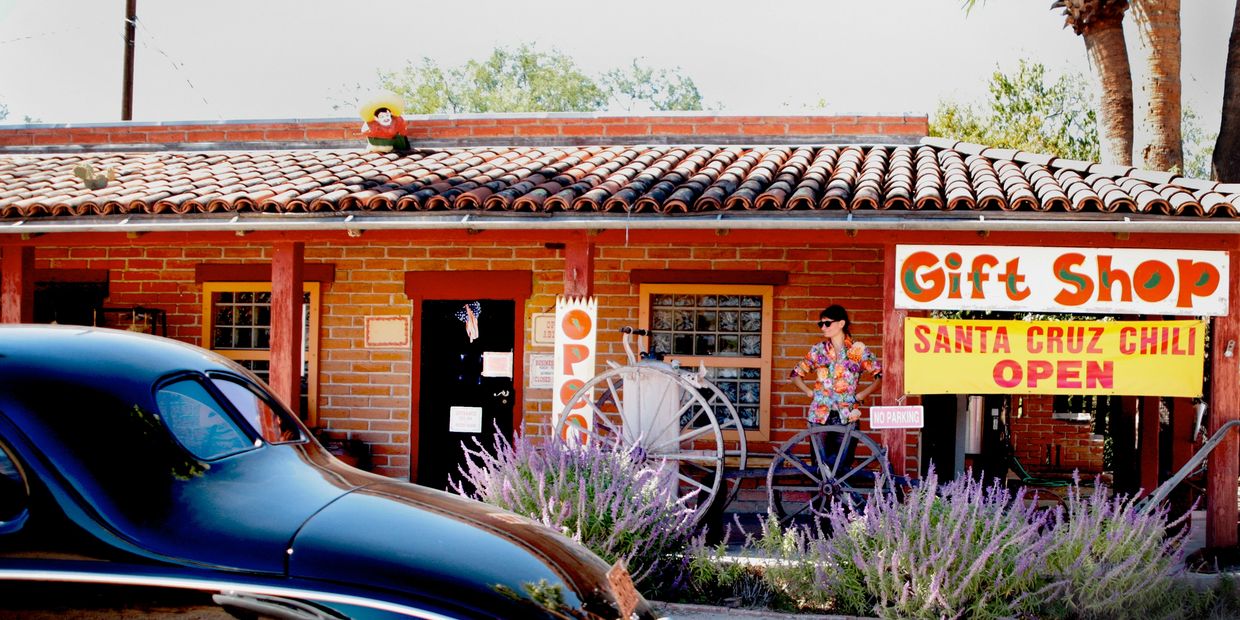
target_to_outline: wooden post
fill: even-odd
[[[0,323],[33,323],[34,271],[34,248],[27,246],[6,246],[3,248],[2,265],[0,269]]]
[[[284,401],[292,413],[299,415],[302,355],[303,307],[304,294],[303,275],[304,242],[277,242],[274,247],[272,267],[271,325],[270,349],[271,355],[268,382],[276,396]]]
[[[886,244],[884,248],[883,303],[883,342],[882,351],[883,377],[881,387],[881,404],[886,405],[895,405],[904,394],[903,361],[904,335],[903,331],[904,319],[907,315],[907,311],[894,309],[894,293],[897,282],[895,251],[895,244]],[[906,454],[906,431],[902,429],[883,429],[881,439],[887,451],[893,474],[899,476],[905,475],[907,471]]]
[[[1196,415],[1193,398],[1172,398],[1170,411],[1171,433],[1171,460],[1169,464],[1169,470],[1172,475],[1185,465],[1196,451],[1193,434]]]
[[[1160,410],[1159,406],[1160,396],[1144,396],[1139,399],[1140,413],[1140,423],[1138,443],[1139,467],[1139,477],[1142,495],[1150,494],[1159,486],[1160,460]]]
[[[1240,419],[1240,343],[1240,288],[1240,247],[1234,246],[1230,249],[1228,315],[1214,318],[1211,342],[1211,394],[1209,400],[1209,432],[1212,436],[1225,422]],[[1207,458],[1207,502],[1206,545],[1210,548],[1234,547],[1237,543],[1237,479],[1240,469],[1238,458],[1240,439],[1235,432],[1229,432]]]
[[[568,297],[588,297],[592,295],[593,289],[594,243],[583,234],[581,238],[566,243],[565,248],[564,294]]]
[[[1121,396],[1112,411],[1109,432],[1113,440],[1114,489],[1129,495],[1135,493],[1140,485],[1140,480],[1136,470],[1136,452],[1135,423],[1140,396]]]

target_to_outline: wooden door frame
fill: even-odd
[[[514,393],[513,422],[514,434],[520,430],[524,412],[523,387],[525,328],[525,305],[532,292],[533,272],[526,270],[502,270],[498,271],[434,271],[405,273],[405,294],[411,300],[414,316],[411,322],[411,366],[409,456],[409,481],[417,481],[420,433],[421,360],[421,319],[415,313],[420,312],[424,301],[474,298],[508,300],[514,301],[513,386]]]

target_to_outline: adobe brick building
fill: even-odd
[[[828,302],[849,308],[852,334],[881,353],[886,370],[882,391],[869,404],[922,403],[903,391],[901,321],[911,313],[894,306],[894,250],[900,244],[1151,248],[1229,251],[1236,274],[1239,188],[1151,172],[926,138],[926,117],[725,116],[682,114],[628,117],[576,114],[409,117],[412,154],[365,153],[354,120],[0,127],[0,320],[82,322],[143,329],[219,351],[257,369],[312,427],[368,444],[377,473],[427,482],[453,436],[424,422],[419,411],[438,395],[437,355],[462,299],[504,301],[479,319],[483,337],[507,338],[513,361],[508,428],[543,436],[550,434],[552,390],[533,385],[534,359],[552,354],[532,333],[535,316],[553,311],[558,295],[592,295],[599,302],[599,362],[622,359],[617,328],[641,325],[665,334],[655,345],[692,363],[720,364],[748,423],[749,452],[760,455],[805,427],[804,397],[786,383],[788,371],[820,335],[813,322]],[[1105,434],[1133,439],[1115,449],[1133,487],[1151,488],[1192,454],[1193,408],[1190,399],[1114,398],[1110,429],[1091,423],[1104,405],[1091,401],[1085,416],[1063,416],[1066,399],[1018,395],[1008,401],[1011,447],[1030,473],[1101,472]],[[959,432],[931,438],[925,429],[880,433],[896,469],[915,475],[934,459],[940,471],[963,463]],[[1237,414],[1240,400],[1234,381],[1213,381],[1208,394],[1213,429]],[[964,394],[959,402],[927,399],[927,424],[963,429]],[[1213,343],[1235,339],[1240,328],[1234,280],[1228,316],[1214,319]],[[1235,489],[1237,442],[1228,440],[1210,466]],[[73,171],[82,163],[115,180],[89,190]],[[1211,519],[1235,523],[1235,502],[1212,502]],[[366,336],[382,324],[408,336],[394,345]],[[1235,358],[1211,355],[1212,374],[1235,373]],[[1235,530],[1219,527],[1213,541],[1235,543]],[[1157,450],[1160,429],[1172,435],[1168,450]],[[692,317],[672,330],[656,322]]]

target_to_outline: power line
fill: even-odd
[[[134,22],[146,36],[141,41],[143,47],[154,51],[165,58],[169,64],[185,82],[193,93],[198,96],[208,110],[213,110],[213,106],[202,92],[198,90],[184,69],[184,63],[178,61],[157,44],[155,33],[141,21],[135,18]],[[216,112],[216,116],[222,120],[222,116]]]

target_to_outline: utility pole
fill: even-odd
[[[122,101],[121,120],[125,121],[132,120],[133,79],[136,25],[136,0],[126,0],[125,43],[122,85]]]

